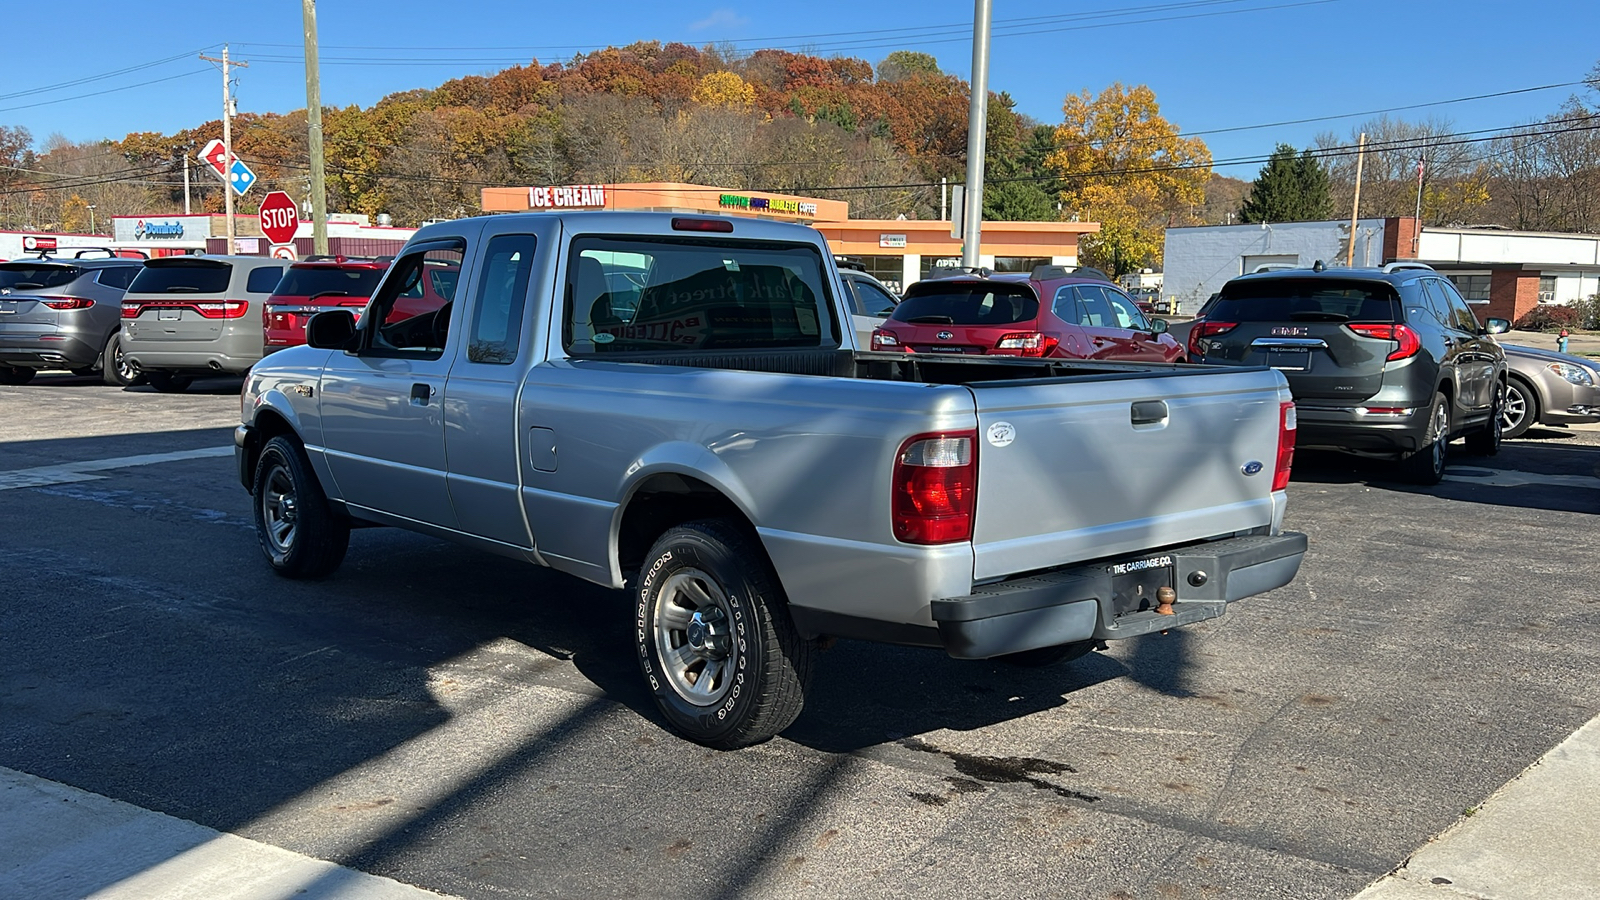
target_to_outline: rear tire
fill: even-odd
[[[38,370],[26,367],[0,367],[0,385],[24,385],[32,381]]]
[[[1056,646],[1040,648],[995,657],[996,661],[1019,667],[1030,668],[1046,667],[1079,659],[1092,651],[1096,642],[1092,640],[1086,640]]]
[[[302,448],[292,437],[280,435],[266,442],[259,458],[252,483],[253,517],[260,545],[271,566],[278,574],[295,579],[316,579],[329,575],[339,567],[347,553],[350,531],[349,520],[334,511],[319,483]]]
[[[1429,409],[1428,428],[1423,446],[1400,461],[1400,473],[1410,482],[1426,486],[1436,485],[1442,480],[1448,455],[1449,427],[1448,398],[1442,393],[1437,393]]]
[[[1520,379],[1514,377],[1508,379],[1506,387],[1506,397],[1502,413],[1503,423],[1503,439],[1517,439],[1526,432],[1537,422],[1540,414],[1539,400],[1533,388]]]
[[[192,376],[160,372],[152,372],[147,375],[148,383],[159,392],[166,393],[181,393],[186,391],[191,385],[194,380]]]
[[[123,353],[120,331],[112,334],[102,354],[100,373],[104,383],[117,387],[129,387],[140,383],[145,379],[126,359]]]
[[[1489,419],[1484,426],[1466,437],[1465,444],[1466,450],[1469,454],[1481,456],[1494,456],[1500,451],[1504,429],[1503,414],[1507,390],[1504,385],[1499,384]]]
[[[634,618],[636,649],[644,678],[670,728],[685,738],[715,749],[735,749],[766,741],[790,725],[801,713],[814,666],[815,642],[802,639],[792,623],[786,601],[761,547],[742,527],[724,520],[699,520],[670,529],[657,540],[646,557],[635,599]]]

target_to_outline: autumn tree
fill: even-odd
[[[709,73],[700,79],[692,94],[693,101],[704,106],[714,106],[741,109],[748,108],[755,102],[755,90],[736,73],[725,71]]]
[[[1309,149],[1297,154],[1294,147],[1280,142],[1252,184],[1240,210],[1241,221],[1247,223],[1274,223],[1324,220],[1333,213],[1327,172]]]
[[[877,67],[877,79],[882,82],[896,82],[909,80],[920,77],[938,77],[943,74],[937,61],[932,55],[913,51],[898,50],[890,53]]]
[[[1086,235],[1082,243],[1085,261],[1116,274],[1160,263],[1165,227],[1192,222],[1195,209],[1204,201],[1204,187],[1210,176],[1211,154],[1201,139],[1182,137],[1177,126],[1162,118],[1153,91],[1144,84],[1128,88],[1117,82],[1095,97],[1087,91],[1064,98],[1064,122],[1054,130],[1054,149],[1046,162],[1066,184],[1059,196],[1066,210],[1102,225],[1099,234]]]
[[[1362,168],[1360,216],[1368,217],[1408,216],[1414,213],[1418,187],[1418,167],[1421,162],[1424,196],[1424,221],[1430,224],[1460,223],[1470,218],[1489,201],[1487,189],[1488,172],[1481,164],[1472,145],[1460,141],[1449,119],[1435,118],[1412,122],[1382,116],[1359,125],[1343,137],[1328,133],[1317,136],[1316,144],[1328,162],[1335,209],[1348,211],[1353,203],[1359,139],[1364,132],[1367,147]],[[1435,201],[1431,208],[1426,201],[1430,190]]]

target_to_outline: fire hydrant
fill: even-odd
[[[1558,352],[1567,353],[1568,351],[1569,331],[1563,328],[1559,333],[1557,341],[1557,346]]]

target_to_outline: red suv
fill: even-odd
[[[305,327],[311,316],[324,310],[343,307],[365,307],[390,262],[389,257],[361,258],[337,256],[330,258],[316,258],[292,264],[263,307],[264,349],[266,353],[305,343]]]
[[[1179,363],[1185,359],[1185,348],[1168,333],[1166,320],[1146,318],[1134,301],[1101,272],[1086,267],[1040,266],[1028,274],[993,273],[981,268],[951,277],[924,280],[912,285],[887,321],[872,334],[871,350],[923,353],[978,354]]]

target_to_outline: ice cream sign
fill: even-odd
[[[605,187],[599,184],[582,185],[533,187],[529,188],[529,208],[534,210],[547,209],[595,208],[604,208],[606,204]]]

